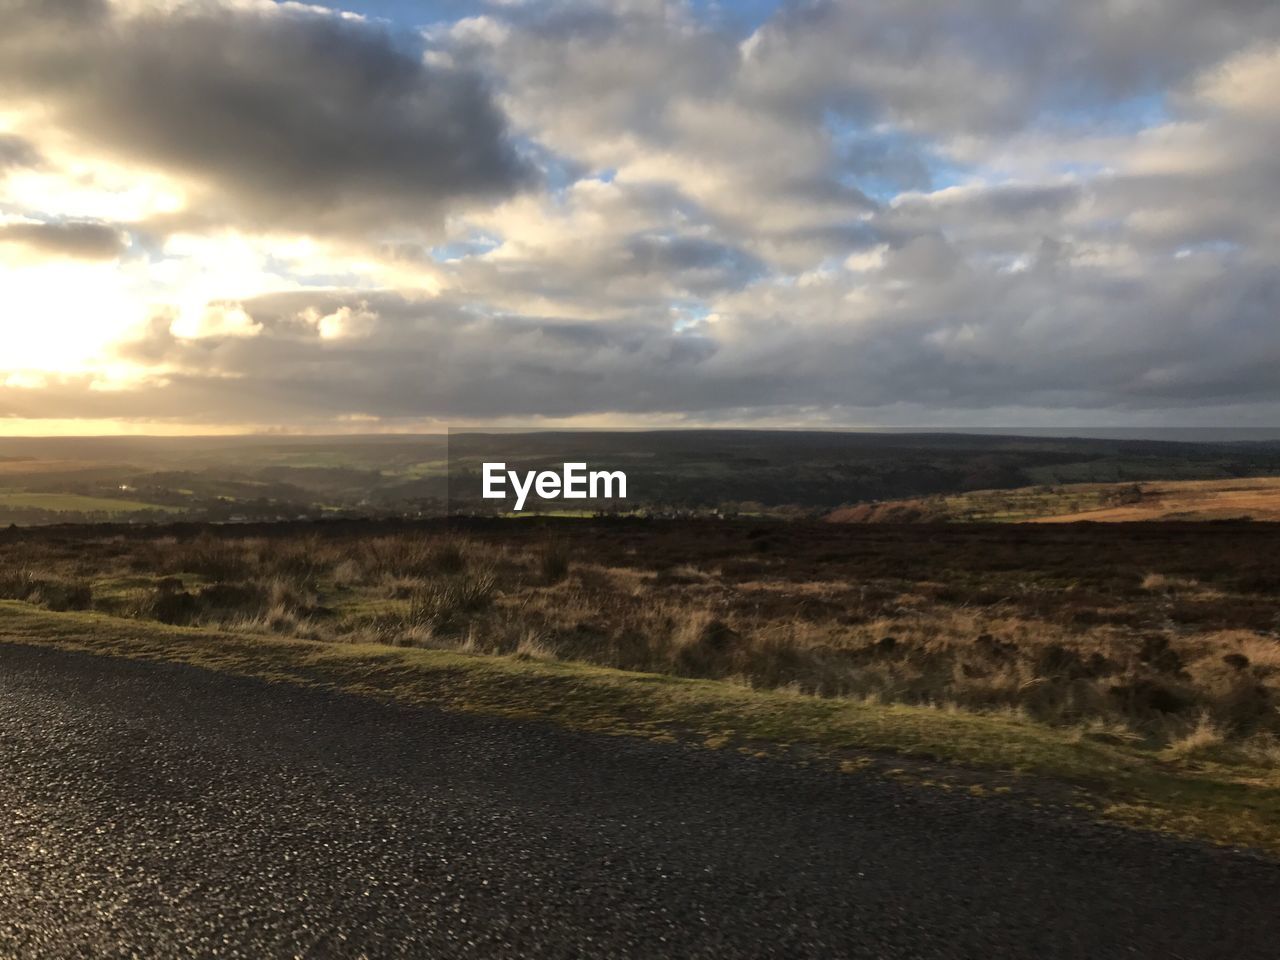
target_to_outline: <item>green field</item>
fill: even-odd
[[[0,492],[0,508],[37,509],[59,512],[106,513],[129,513],[150,510],[175,513],[176,508],[130,500],[57,493]]]

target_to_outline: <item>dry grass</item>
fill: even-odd
[[[1132,503],[1038,518],[1035,522],[1072,522],[1080,520],[1099,522],[1127,522],[1172,519],[1196,519],[1205,520],[1249,517],[1258,520],[1280,520],[1280,478],[1243,478],[1226,481],[1163,481],[1137,484],[1142,496]]]
[[[548,658],[538,636],[527,631],[510,656],[472,655],[457,651],[398,649],[384,644],[318,643],[229,631],[169,626],[90,613],[53,613],[25,603],[0,601],[0,643],[42,644],[126,658],[181,663],[279,682],[325,687],[412,704],[543,722],[600,733],[658,738],[825,764],[854,775],[907,777],[931,788],[1007,793],[1144,827],[1280,851],[1280,773],[1274,756],[1237,745],[1219,757],[1212,729],[1198,731],[1182,746],[1160,751],[1102,720],[1064,731],[1033,722],[1013,711],[974,712],[951,708],[887,705],[870,699],[809,697],[791,687],[775,691],[753,690],[741,684],[625,672]]]
[[[956,521],[1060,523],[1097,522],[1203,521],[1241,519],[1280,521],[1280,476],[1210,480],[1156,481],[1133,483],[1083,483],[972,491],[964,493],[856,504],[833,511],[826,519],[839,523],[907,523]]]
[[[712,524],[690,534],[686,525],[601,523],[563,524],[552,537],[527,525],[479,525],[467,532],[356,530],[322,536],[283,528],[269,536],[229,529],[121,537],[31,532],[0,542],[0,595],[63,609],[90,605],[112,615],[289,637],[560,660],[865,702],[940,707],[993,715],[1011,715],[1100,737],[1133,737],[1186,758],[1245,748],[1273,763],[1280,729],[1280,570],[1264,528],[1174,527],[1134,540],[1103,533],[1057,534],[1046,528],[995,527],[985,532],[863,533],[868,527]]]

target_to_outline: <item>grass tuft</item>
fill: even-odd
[[[1213,731],[1207,726],[1181,750],[1161,751],[1133,739],[1092,736],[1051,728],[1011,713],[989,714],[818,697],[792,690],[766,691],[731,683],[621,671],[544,657],[540,640],[530,634],[511,656],[478,655],[442,650],[392,647],[380,644],[321,643],[143,623],[96,613],[52,613],[23,602],[0,602],[0,642],[38,644],[142,660],[174,662],[276,681],[324,687],[401,702],[518,719],[550,721],[572,729],[723,746],[727,735],[758,753],[781,755],[802,745],[812,759],[854,772],[862,770],[881,752],[931,759],[979,771],[1032,775],[1083,790],[1089,809],[1128,824],[1280,852],[1280,777],[1258,757],[1212,755]]]

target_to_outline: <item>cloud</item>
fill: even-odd
[[[324,314],[314,307],[308,307],[299,314],[299,318],[314,326],[322,340],[329,340],[364,337],[373,329],[379,318],[376,312],[369,309],[367,302],[361,302],[354,306],[344,305]]]
[[[963,13],[928,0],[893,0],[875,5],[842,0],[823,0],[785,6],[780,14],[766,23],[744,44],[753,82],[764,98],[783,107],[837,111],[854,117],[894,121],[912,130],[942,135],[1006,133],[1057,114],[1060,121],[1074,116],[1092,125],[1114,119],[1132,97],[1167,91],[1262,37],[1275,37],[1280,29],[1280,11],[1272,4],[1248,0],[1209,5],[1190,0],[1087,0],[1077,3],[1022,5],[1002,0],[981,0],[966,5]]]
[[[120,256],[127,247],[127,236],[119,229],[108,225],[90,222],[65,222],[37,223],[20,222],[4,224],[0,222],[0,244],[12,243],[21,244],[37,254],[92,260],[109,260]]]
[[[100,364],[130,374],[103,392],[89,368],[0,394],[0,402],[57,416],[154,417],[156,409],[192,422],[327,422],[335,418],[656,418],[713,421],[977,423],[1026,414],[1042,422],[1264,419],[1280,410],[1280,280],[1280,154],[1280,8],[1271,3],[1114,0],[1032,5],[980,0],[963,13],[925,0],[786,3],[756,27],[659,0],[566,0],[503,6],[408,37],[366,22],[269,2],[58,1],[54,6],[20,3],[0,47],[0,93],[47,110],[47,125],[17,111],[7,157],[44,157],[41,177],[13,165],[0,200],[23,223],[82,225],[93,216],[129,231],[138,256],[59,269],[111,268],[137,296],[136,316]],[[161,177],[130,217],[57,209],[55,177],[64,203],[98,211],[72,189],[128,198],[133,178]],[[24,310],[38,316],[45,287],[34,274],[25,285]],[[159,200],[171,186],[185,201],[166,216]]]
[[[452,209],[505,196],[531,182],[531,170],[511,145],[504,118],[479,75],[469,70],[427,65],[412,43],[377,26],[304,7],[269,3],[108,3],[89,0],[20,0],[6,14],[6,29],[0,39],[0,90],[8,97],[38,105],[50,124],[75,144],[183,179],[191,194],[189,214],[218,221],[345,232],[439,218]]]
[[[816,227],[833,228],[866,214],[875,205],[845,176],[851,158],[839,154],[822,124],[822,104],[776,103],[757,89],[736,35],[701,23],[682,7],[652,3],[619,4],[561,3],[517,9],[503,22],[491,17],[469,19],[433,39],[456,62],[471,64],[490,75],[513,122],[552,149],[595,170],[612,170],[620,183],[668,187],[713,227],[734,234],[734,242],[759,258],[795,264],[813,254]]]
[[[162,408],[196,420],[268,408],[293,418],[319,418],[351,413],[393,420],[426,416],[475,419],[599,415],[679,415],[703,420],[760,414],[855,411],[871,417],[905,405],[925,416],[989,409],[1072,410],[1093,417],[1123,413],[1181,418],[1204,408],[1276,404],[1277,337],[1271,320],[1280,306],[1280,284],[1264,265],[1235,272],[1236,290],[1220,292],[1221,268],[1172,260],[1142,298],[1093,269],[1012,272],[966,263],[936,244],[890,251],[870,283],[840,270],[799,288],[783,285],[723,299],[719,320],[686,331],[639,316],[615,315],[607,324],[477,312],[467,303],[445,298],[414,301],[375,291],[276,294],[243,305],[261,327],[259,336],[184,340],[162,327],[122,352],[123,361],[145,357],[166,383],[115,399],[122,409]],[[359,339],[329,338],[318,318],[364,317]],[[1232,342],[1220,342],[1222,329],[1234,330]],[[922,275],[929,283],[903,283]]]
[[[199,313],[181,316],[170,325],[172,335],[183,340],[195,340],[256,337],[262,332],[262,326],[239,302],[208,303]]]
[[[16,135],[0,133],[0,173],[16,168],[31,167],[37,166],[41,160],[41,156],[39,152],[29,141]]]

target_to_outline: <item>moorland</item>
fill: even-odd
[[[833,510],[826,518],[832,522],[853,523],[955,522],[1052,523],[1097,522],[1116,523],[1200,520],[1251,520],[1280,521],[1280,477],[1235,477],[1205,480],[1162,480],[1121,483],[1085,483],[984,490],[857,504]]]
[[[830,697],[1016,714],[1042,724],[1093,730],[1179,752],[1247,751],[1270,761],[1280,759],[1280,555],[1273,525],[1252,523],[1030,526],[1026,525],[909,526],[620,518],[576,521],[337,522],[325,524],[14,529],[0,535],[0,597],[55,610],[94,610],[112,617],[335,643],[366,643],[567,661]]]
[[[0,448],[0,505],[11,525],[0,528],[0,642],[53,644],[121,656],[140,656],[611,733],[680,738],[748,751],[802,748],[862,771],[869,756],[908,756],[1085,786],[1092,809],[1111,817],[1229,842],[1280,848],[1280,527],[1265,521],[1279,491],[1280,449],[1273,443],[1206,443],[932,435],[775,434],[726,431],[683,436],[648,434],[473,436],[462,445],[418,438],[41,441]],[[434,516],[447,506],[451,480],[514,448],[527,468],[583,456],[622,466],[644,498],[624,514],[573,517]],[[1091,523],[1018,521],[1150,518],[1161,522]]]

